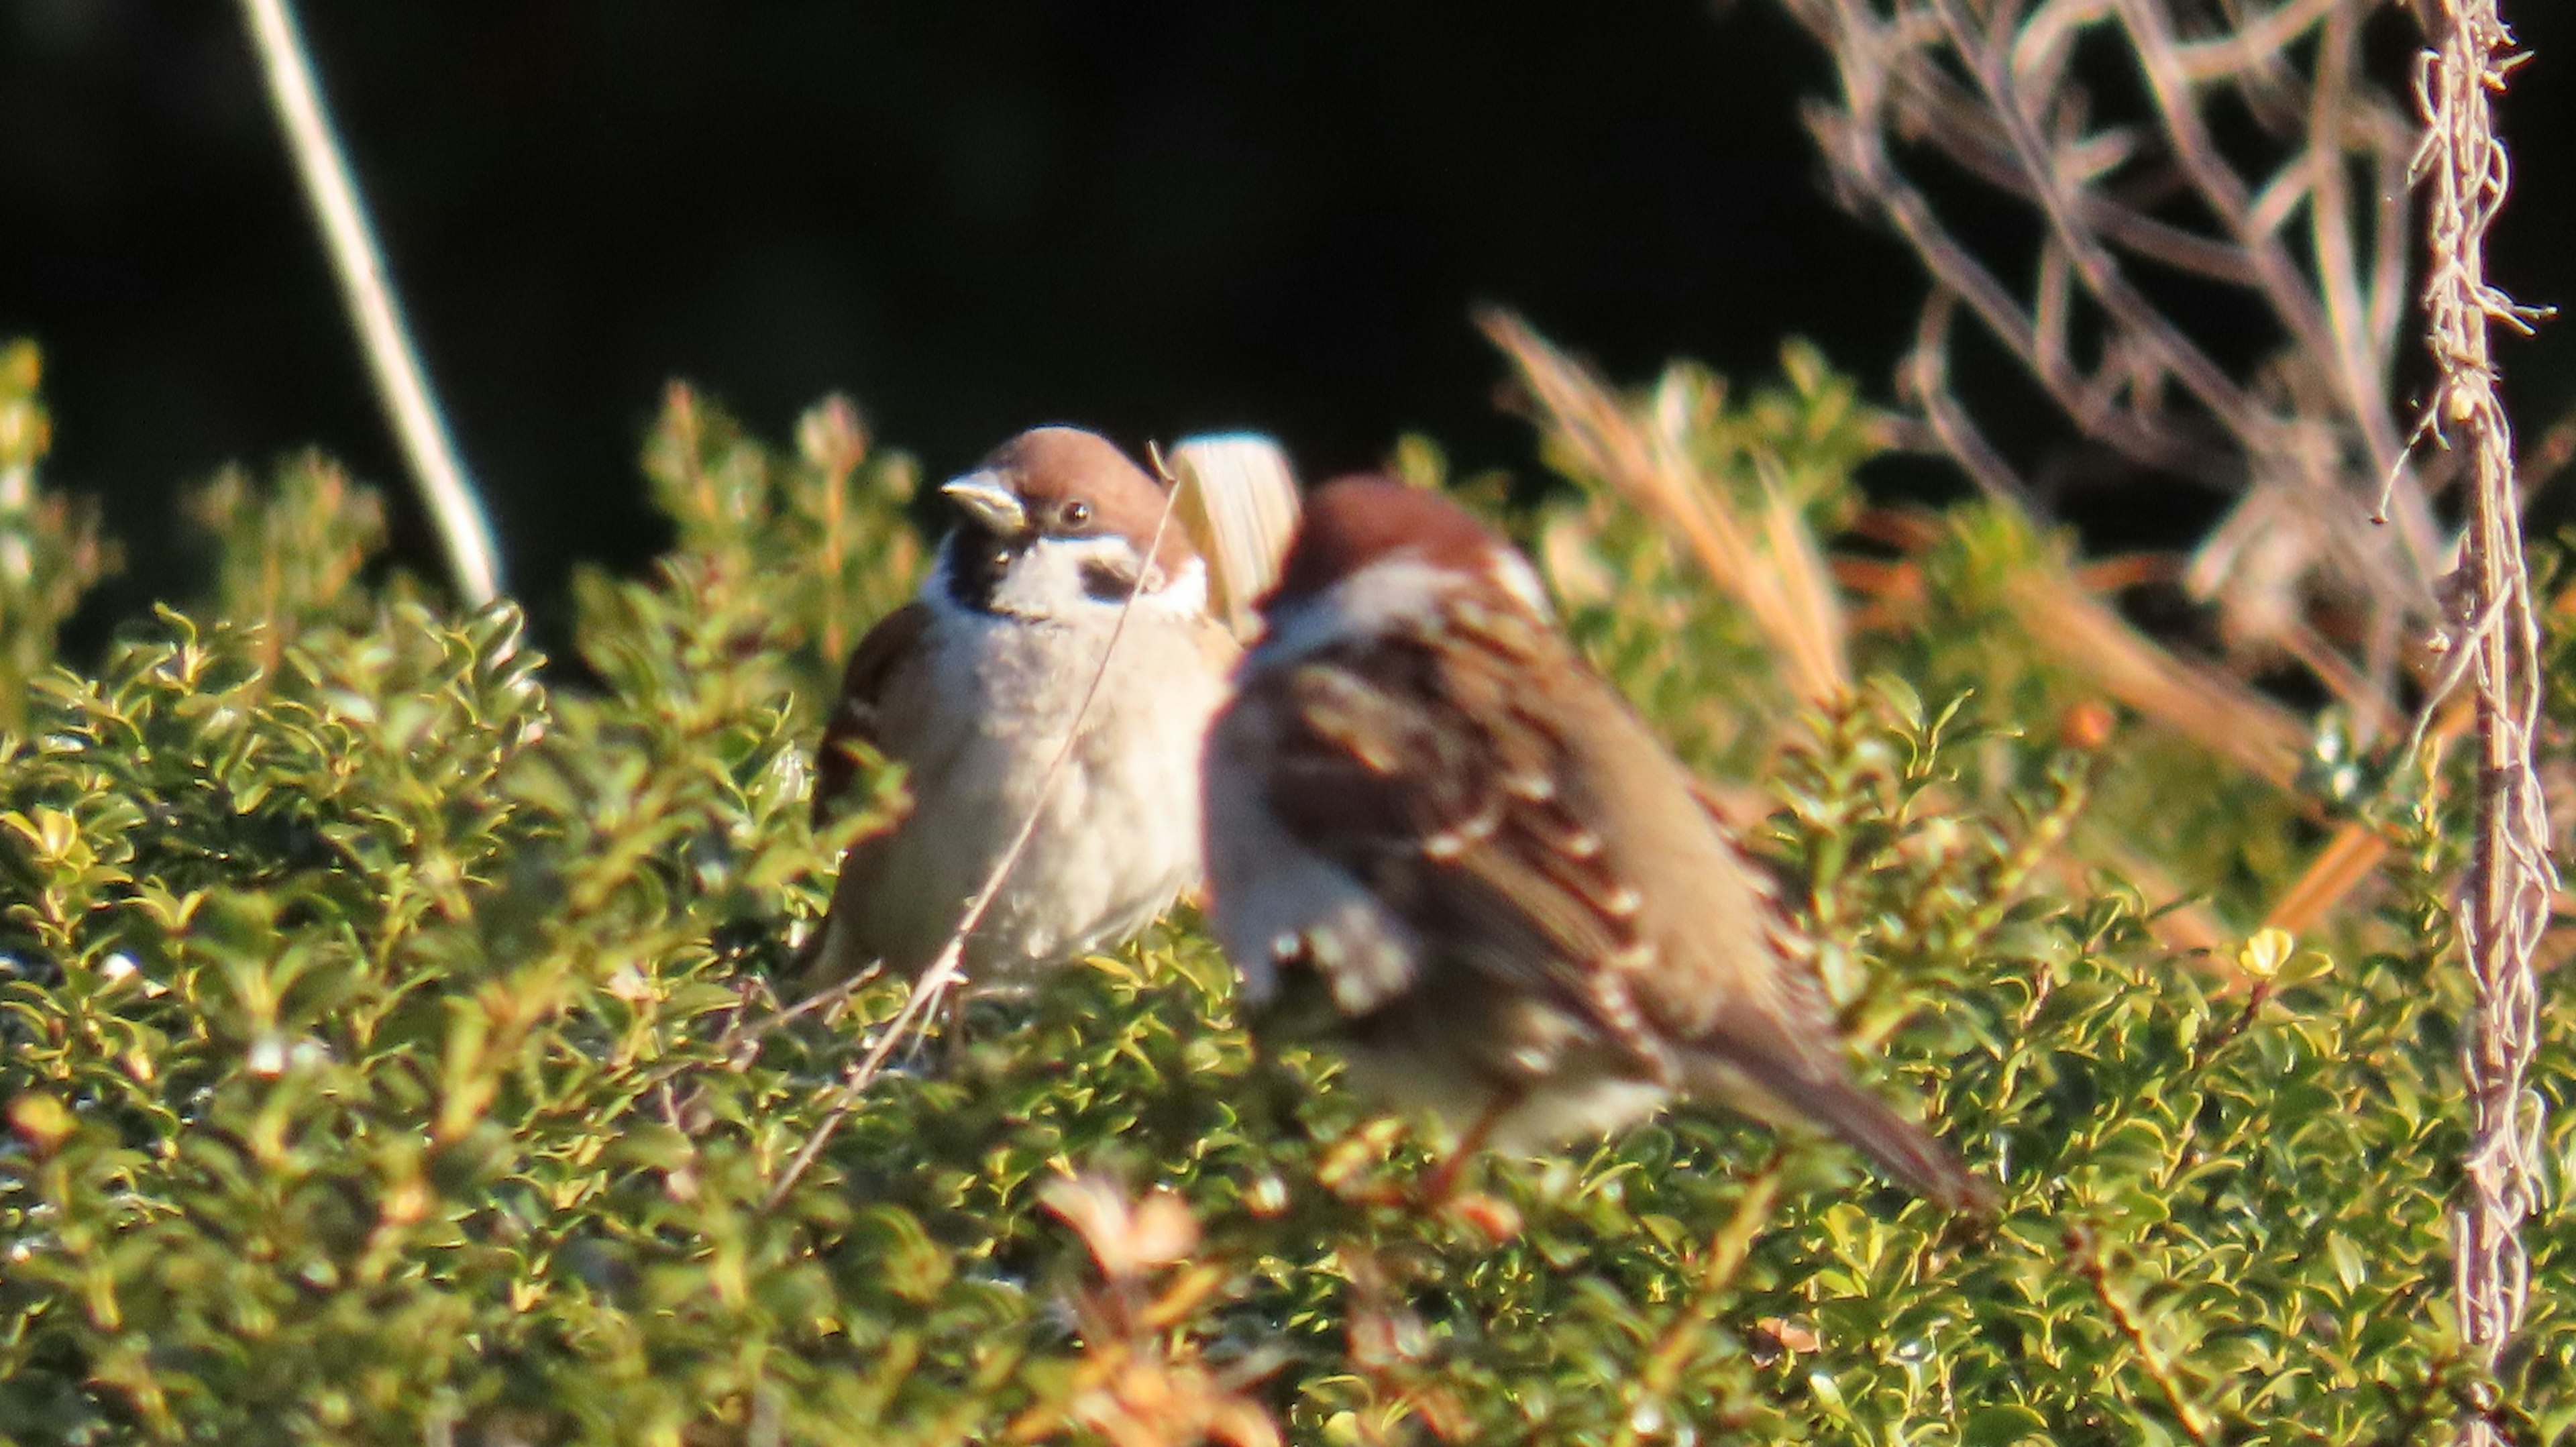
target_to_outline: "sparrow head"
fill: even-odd
[[[1362,475],[1334,479],[1311,493],[1276,587],[1259,604],[1268,628],[1260,651],[1272,658],[1291,657],[1336,643],[1362,641],[1397,627],[1418,627],[1462,595],[1547,620],[1552,616],[1540,581],[1515,549],[1466,509],[1440,493],[1379,476]]]
[[[956,603],[978,611],[1042,619],[1074,617],[1087,608],[1119,609],[1143,578],[1139,603],[1188,612],[1204,608],[1205,573],[1178,518],[1163,524],[1159,546],[1154,537],[1166,510],[1165,489],[1108,440],[1082,429],[1052,425],[1023,432],[940,489],[963,514],[942,548],[938,586]]]

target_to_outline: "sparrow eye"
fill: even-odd
[[[1087,524],[1093,513],[1087,502],[1077,499],[1065,502],[1059,510],[1059,517],[1063,525],[1070,528],[1077,528]]]

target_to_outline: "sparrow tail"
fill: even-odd
[[[1761,1114],[1803,1118],[1827,1128],[1870,1156],[1886,1176],[1919,1196],[1954,1213],[1991,1219],[1998,1202],[1992,1185],[1970,1173],[1953,1152],[1922,1127],[1900,1115],[1884,1101],[1841,1074],[1839,1066],[1816,1070],[1747,1054],[1738,1054],[1730,1065],[1751,1078],[1763,1094],[1789,1109]],[[1730,1093],[1713,1092],[1722,1100]]]
[[[1847,1079],[1801,1081],[1791,1099],[1802,1113],[1830,1129],[1869,1155],[1888,1176],[1923,1198],[1955,1213],[1991,1218],[1998,1206],[1993,1186],[1970,1173],[1950,1149],[1917,1124],[1903,1117],[1878,1097]]]

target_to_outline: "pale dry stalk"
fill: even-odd
[[[2030,637],[2067,666],[2087,672],[2108,695],[2285,792],[2294,785],[2306,751],[2309,731],[2294,715],[2242,683],[2177,656],[2134,628],[2110,605],[2067,574],[2045,565],[2033,565],[2019,572],[2006,587],[2010,608]]]
[[[285,142],[293,157],[379,395],[447,556],[452,583],[462,604],[480,608],[501,593],[501,564],[479,493],[463,464],[414,343],[373,227],[333,124],[290,0],[241,0],[246,27],[260,60]]]
[[[1582,469],[1608,482],[1645,515],[1659,520],[1683,541],[1712,581],[1738,603],[1768,642],[1789,687],[1802,700],[1819,702],[1841,697],[1851,686],[1847,631],[1830,570],[1794,499],[1770,476],[1762,476],[1760,509],[1747,509],[1688,454],[1686,421],[1672,406],[1658,406],[1642,424],[1604,382],[1511,314],[1491,311],[1479,318],[1483,331],[1513,361],[1555,441],[1573,450]]]
[[[2452,1218],[2456,1294],[2462,1340],[2479,1365],[2491,1371],[2524,1315],[2530,1279],[2520,1229],[2539,1203],[2538,1157],[2544,1107],[2525,1084],[2539,1029],[2532,961],[2548,919],[2555,882],[2545,804],[2533,757],[2541,688],[2537,630],[2521,538],[2511,439],[2488,342],[2491,322],[2526,332],[2533,315],[2485,280],[2483,241],[2510,183],[2507,156],[2494,131],[2492,100],[2519,59],[2493,0],[2439,0],[2416,88],[2428,134],[2415,165],[2431,191],[2426,310],[2437,380],[2420,429],[2468,458],[2472,491],[2457,588],[2456,646],[2469,650],[2478,762],[2477,837],[2455,915],[2475,993],[2462,1059],[2473,1128],[2460,1200]],[[2489,1445],[2502,1440],[2490,1415],[2474,1411],[2463,1424],[2465,1442]]]

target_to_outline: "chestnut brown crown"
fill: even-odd
[[[1155,530],[1164,513],[1166,488],[1114,444],[1096,433],[1069,426],[1041,426],[1019,434],[990,453],[977,467],[1017,495],[1026,511],[1030,536],[1118,536],[1128,539],[1141,555],[1154,541]],[[1196,555],[1186,531],[1177,518],[1166,524],[1153,560],[1168,573]]]
[[[1434,490],[1414,487],[1380,475],[1351,475],[1329,481],[1308,495],[1299,531],[1287,555],[1278,584],[1260,605],[1265,614],[1306,601],[1385,557],[1402,552],[1428,564],[1472,574],[1489,573],[1494,558],[1505,555],[1505,542],[1464,508]]]

